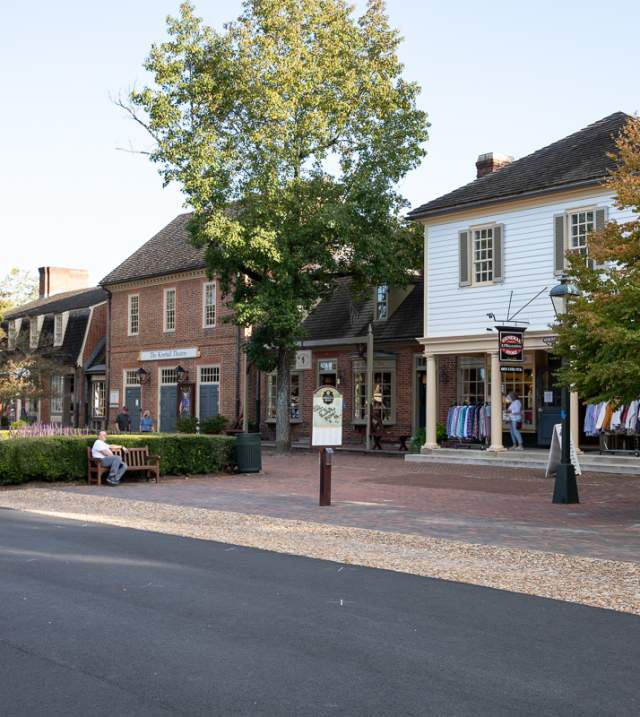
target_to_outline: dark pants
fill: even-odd
[[[128,468],[128,465],[119,457],[115,455],[111,456],[106,456],[100,460],[104,467],[110,469],[108,477],[108,480],[112,482],[119,482],[122,477]]]

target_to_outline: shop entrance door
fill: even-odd
[[[160,406],[160,431],[172,433],[176,431],[177,407],[177,385],[161,385]]]
[[[131,423],[131,432],[135,433],[139,432],[140,426],[141,400],[141,391],[140,386],[127,386],[125,389],[125,404],[127,407]]]
[[[555,374],[560,367],[560,358],[548,353],[546,363],[540,362],[537,374],[537,411],[538,415],[537,438],[538,445],[542,447],[550,447],[554,425],[561,422],[561,389],[556,384]]]

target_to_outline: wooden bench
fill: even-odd
[[[373,441],[374,441],[373,450],[383,450],[382,441],[389,443],[398,443],[399,445],[398,450],[403,451],[408,451],[408,447],[406,441],[411,437],[408,435],[404,435],[400,436],[396,439],[387,439],[382,435],[372,435]]]
[[[127,471],[145,471],[149,480],[152,476],[149,474],[154,473],[155,482],[159,483],[160,457],[156,455],[150,455],[148,447],[130,447],[124,455],[119,448],[114,450],[113,453],[121,458],[127,463],[128,467]],[[91,448],[87,447],[88,470],[87,481],[89,485],[94,484],[101,485],[102,481],[102,476],[109,473],[109,468],[104,467],[99,459],[94,459],[91,454]]]

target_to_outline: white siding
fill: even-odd
[[[530,322],[529,330],[545,330],[553,320],[553,310],[547,293],[559,280],[554,274],[554,216],[570,209],[596,205],[609,207],[609,219],[629,220],[631,213],[622,213],[614,207],[611,194],[601,190],[584,197],[552,201],[542,206],[534,206],[511,211],[492,212],[491,208],[479,209],[477,214],[458,220],[429,225],[426,232],[425,255],[428,277],[425,300],[427,325],[425,335],[433,338],[438,337],[486,334],[486,328],[492,324],[485,314],[492,311],[498,319],[506,318],[510,294],[513,289],[512,314],[530,300],[544,287],[548,289],[523,311],[516,319]],[[493,222],[503,224],[504,282],[492,285],[459,287],[458,232],[475,225]]]

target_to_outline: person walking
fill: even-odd
[[[153,432],[153,425],[154,421],[149,410],[145,410],[140,420],[140,432]]]
[[[509,419],[510,421],[510,431],[513,444],[511,448],[513,450],[523,450],[523,439],[519,427],[522,421],[522,403],[516,392],[512,392],[507,395]]]

